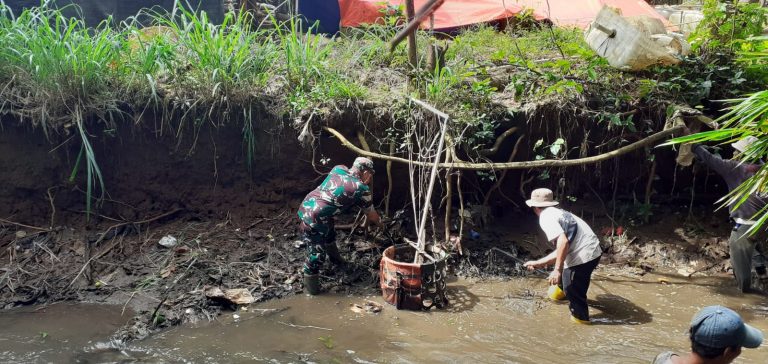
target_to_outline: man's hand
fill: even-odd
[[[528,261],[524,263],[524,266],[530,271],[532,271],[541,267],[542,266],[535,261]]]
[[[551,285],[559,285],[561,280],[562,274],[561,270],[556,269],[548,275],[548,280]]]

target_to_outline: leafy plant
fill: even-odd
[[[721,199],[722,204],[737,207],[744,203],[750,195],[757,194],[764,195],[768,190],[768,167],[760,162],[768,157],[768,97],[768,90],[764,90],[749,94],[744,97],[724,100],[729,106],[724,110],[725,114],[717,120],[722,123],[720,129],[698,133],[673,139],[668,144],[713,142],[727,143],[748,137],[754,137],[758,140],[753,143],[742,153],[736,157],[744,163],[760,164],[761,166],[754,175]],[[768,208],[763,208],[752,218],[758,220],[751,230],[756,231],[768,221]],[[743,54],[744,61],[759,64],[766,66],[764,55],[758,54]]]
[[[766,10],[758,4],[753,4],[738,2],[729,3],[716,0],[704,0],[702,8],[704,18],[698,25],[696,31],[688,38],[694,49],[712,51],[719,49],[733,50],[740,43],[748,38],[761,34],[766,24]]]

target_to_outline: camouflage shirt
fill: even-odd
[[[359,179],[351,174],[347,167],[339,165],[333,168],[321,185],[307,195],[298,210],[298,216],[302,223],[300,228],[304,231],[310,230],[323,235],[329,234],[333,228],[334,221],[333,216],[346,211],[352,207],[357,206],[367,211],[373,208],[370,188]]]

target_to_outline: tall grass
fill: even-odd
[[[177,13],[168,15],[154,14],[153,19],[158,25],[168,27],[178,43],[171,69],[178,72],[186,72],[186,75],[176,74],[200,87],[207,88],[213,97],[237,91],[232,88],[254,82],[261,87],[266,80],[268,71],[278,55],[276,45],[270,41],[268,30],[252,29],[253,19],[248,12],[227,13],[222,23],[218,25],[211,23],[206,14],[194,12],[179,6]]]
[[[288,97],[288,103],[294,112],[305,110],[313,105],[334,101],[356,99],[364,96],[365,92],[363,88],[350,81],[343,76],[339,67],[342,63],[335,63],[331,61],[333,43],[321,36],[312,34],[311,28],[304,34],[301,29],[301,20],[293,18],[274,29],[281,52],[285,75],[292,91]]]
[[[60,11],[43,8],[26,9],[14,19],[6,9],[1,11],[0,24],[0,64],[4,65],[3,78],[8,78],[7,71],[13,75],[7,86],[1,89],[0,96],[12,105],[13,111],[17,116],[42,127],[47,136],[52,128],[73,127],[79,136],[87,173],[87,211],[90,218],[93,197],[97,192],[95,186],[99,186],[100,197],[104,195],[104,182],[91,146],[85,120],[90,117],[109,123],[114,119],[112,113],[119,113],[119,86],[111,82],[120,54],[116,33],[109,26],[109,21],[105,21],[95,29],[88,29],[81,20],[64,17]],[[71,174],[76,177],[79,162]]]

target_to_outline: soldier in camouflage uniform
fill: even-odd
[[[307,195],[298,210],[298,216],[300,221],[299,228],[302,238],[307,247],[307,257],[303,267],[305,289],[312,295],[319,293],[319,280],[318,273],[328,254],[332,263],[343,266],[344,262],[339,254],[335,242],[334,216],[355,206],[360,207],[365,212],[369,222],[377,225],[381,224],[379,215],[374,208],[372,202],[372,196],[369,186],[374,175],[373,162],[367,158],[360,157],[355,159],[351,170],[342,165],[335,166],[324,180],[321,185]]]

